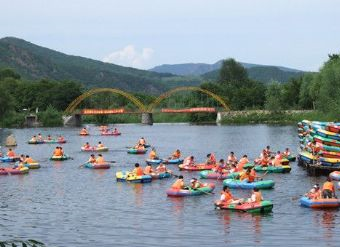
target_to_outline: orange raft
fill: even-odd
[[[213,170],[212,169],[216,166],[214,165],[209,165],[202,163],[204,164],[189,165],[185,165],[183,164],[178,166],[179,168],[179,170],[194,171]]]

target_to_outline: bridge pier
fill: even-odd
[[[67,116],[63,116],[64,126],[73,127],[80,127],[82,124],[82,116],[79,114],[73,114],[75,115]]]
[[[145,112],[143,113],[142,114],[142,118],[141,123],[147,125],[153,125],[153,117],[152,113],[149,113]]]

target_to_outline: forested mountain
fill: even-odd
[[[7,37],[0,39],[0,68],[11,68],[21,75],[22,79],[37,80],[41,79],[58,80],[70,80],[81,83],[86,87],[111,87],[136,92],[147,92],[153,94],[158,94],[172,86],[171,84],[177,85],[182,83],[193,84],[199,84],[198,78],[184,78],[168,74],[159,73],[136,69],[103,62],[78,56],[67,55],[63,53],[39,46],[18,38]]]
[[[249,78],[260,81],[266,83],[273,81],[283,82],[287,82],[290,78],[296,78],[302,75],[305,72],[297,70],[280,66],[274,66],[262,65],[247,63],[240,63],[245,69],[246,67],[249,77]],[[195,63],[180,64],[168,65],[162,65],[154,67],[150,71],[162,73],[169,73],[177,75],[187,76],[190,75],[201,76],[205,79],[216,80],[223,61],[221,60],[213,64]]]

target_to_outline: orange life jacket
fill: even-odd
[[[90,157],[88,161],[90,163],[96,163],[96,158],[92,157]]]
[[[31,164],[29,163],[34,163],[34,160],[30,157],[29,157],[25,159],[24,163]]]
[[[323,190],[329,190],[333,192],[335,191],[334,186],[335,185],[331,182],[326,181],[323,185]]]
[[[171,187],[172,189],[176,189],[179,190],[183,188],[184,187],[184,183],[182,179],[178,179]]]
[[[152,150],[149,155],[150,160],[151,159],[155,159],[157,156],[156,152]]]
[[[144,170],[144,174],[148,175],[152,173],[153,171],[152,172],[152,167],[150,166],[146,166]]]
[[[144,175],[143,170],[141,167],[136,167],[133,172],[137,175],[135,176],[143,176]]]
[[[242,181],[246,179],[249,180],[249,174],[248,174],[245,172],[243,172],[240,176],[240,181]]]
[[[55,149],[53,155],[56,156],[62,156],[62,151],[59,149]]]
[[[181,154],[180,152],[175,151],[172,155],[173,158],[180,158]]]
[[[223,202],[228,203],[233,199],[233,194],[232,196],[231,192],[222,192],[223,196],[224,194],[224,198]]]
[[[96,160],[97,165],[98,164],[102,164],[105,163],[105,162],[104,158],[99,156]]]
[[[255,198],[255,202],[261,202],[262,200],[262,195],[260,191],[256,192],[254,192]]]
[[[97,147],[99,148],[103,148],[105,146],[102,144],[98,144]]]
[[[14,151],[9,151],[7,154],[8,157],[15,157],[16,155]]]

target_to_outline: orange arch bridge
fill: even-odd
[[[79,115],[93,115],[116,114],[142,114],[142,122],[152,123],[152,113],[156,111],[156,107],[164,100],[170,97],[174,94],[178,92],[185,91],[197,91],[205,94],[211,97],[218,102],[219,102],[225,111],[229,111],[230,109],[221,97],[207,90],[203,89],[199,87],[179,87],[171,90],[162,94],[157,98],[149,105],[145,106],[138,98],[131,94],[118,89],[110,88],[102,88],[92,89],[86,92],[78,97],[73,101],[69,105],[64,112],[65,115],[71,115],[75,113],[80,103],[87,98],[95,94],[109,92],[120,95],[126,98],[136,106],[138,110],[133,112],[131,111],[127,111],[123,108],[113,109],[84,109],[76,113]],[[206,112],[217,112],[216,108],[210,107],[195,107],[197,108],[173,109],[161,109],[161,113],[183,113]]]

